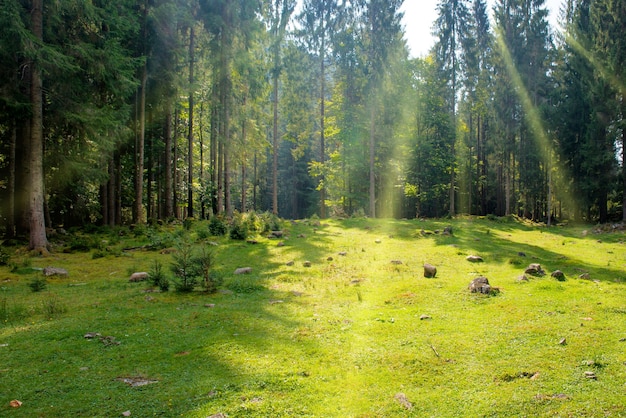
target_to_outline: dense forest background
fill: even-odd
[[[5,236],[28,235],[33,249],[46,247],[46,227],[154,222],[189,217],[231,216],[238,211],[271,211],[286,218],[364,215],[375,217],[437,217],[458,215],[516,215],[547,223],[562,219],[602,222],[625,219],[626,180],[624,158],[625,118],[626,0],[564,0],[558,31],[549,26],[544,0],[497,0],[491,11],[484,0],[441,0],[433,29],[437,42],[427,56],[411,59],[403,35],[399,0],[65,0],[0,0],[0,220]]]

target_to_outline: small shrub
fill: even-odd
[[[224,219],[220,216],[214,216],[210,218],[208,227],[209,233],[213,236],[225,236],[228,230],[228,227]]]
[[[47,282],[45,278],[43,277],[35,277],[30,281],[28,285],[34,293],[35,292],[39,292],[45,290],[47,286]]]
[[[195,219],[192,217],[188,217],[183,220],[182,224],[185,231],[190,231],[192,226],[193,226]]]
[[[236,240],[246,240],[249,234],[248,227],[243,220],[241,214],[236,214],[231,225],[230,233],[229,235],[231,239]]]
[[[1,247],[0,248],[0,266],[3,266],[8,265],[10,258],[9,254]]]
[[[184,238],[177,246],[177,252],[173,256],[173,261],[171,265],[171,269],[177,280],[175,281],[174,286],[178,292],[192,292],[196,285],[198,277],[200,273],[193,259],[193,250],[192,245],[188,238]]]
[[[149,278],[153,285],[159,287],[160,290],[165,291],[169,291],[169,281],[165,274],[163,270],[162,265],[158,260],[155,260],[153,265],[149,273]]]
[[[282,228],[280,218],[276,215],[270,212],[263,212],[260,217],[260,221],[262,225],[260,229],[260,233],[266,233],[272,231],[281,230]]]
[[[221,283],[220,281],[221,277],[213,273],[212,269],[214,265],[214,253],[206,248],[203,248],[201,254],[193,258],[192,262],[199,272],[202,279],[202,286],[207,293],[212,293],[216,292],[218,287]]]

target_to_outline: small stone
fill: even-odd
[[[378,244],[382,243],[382,240],[381,239],[377,239],[376,238],[375,243]]]
[[[281,241],[277,243],[277,247],[284,247],[285,245],[286,244],[282,241]]]
[[[427,278],[435,278],[435,277],[437,273],[437,269],[435,266],[428,263],[425,263],[423,269],[424,267],[424,277]]]
[[[270,299],[269,304],[273,305],[276,304],[281,304],[285,302],[282,300],[271,300]]]
[[[566,338],[562,338],[559,342],[560,345],[566,345],[567,343]]]
[[[466,257],[466,260],[470,262],[476,263],[477,262],[482,262],[484,261],[482,257],[475,255],[470,255]]]
[[[551,276],[559,281],[563,281],[566,279],[565,275],[562,271],[558,270],[555,270],[555,271],[551,273]]]
[[[422,314],[419,319],[422,320],[428,320],[432,319],[432,317],[428,315],[424,314]]]
[[[304,261],[303,264],[304,267],[311,267],[312,263],[309,261]]]
[[[400,260],[391,260],[391,264],[397,265],[401,265],[404,263]]]
[[[597,380],[597,377],[595,373],[591,371],[586,371],[584,374],[587,379]]]
[[[327,257],[327,261],[329,261],[329,262],[334,260],[332,256],[328,256],[330,257]]]
[[[129,282],[139,282],[147,280],[149,277],[149,273],[145,272],[136,272],[132,274],[129,279]]]
[[[528,274],[537,276],[541,276],[545,275],[545,271],[542,268],[540,264],[534,263],[528,266],[525,271],[525,274]]]
[[[9,406],[13,408],[18,408],[22,406],[22,402],[18,400],[12,400],[9,402]]]
[[[524,274],[519,276],[518,277],[518,282],[527,282],[529,281],[528,277]]]
[[[279,230],[275,231],[273,231],[270,233],[270,237],[276,238],[280,238],[283,237],[284,233],[283,231]]]
[[[518,252],[518,256],[522,257],[526,257],[526,254],[523,252]]]
[[[91,339],[102,336],[101,335],[101,334],[97,332],[90,332],[84,335],[85,340],[86,339]]]
[[[248,244],[252,244],[253,245],[258,244],[258,241],[253,239],[250,239],[246,241]]]
[[[347,254],[347,252],[346,251],[342,251],[337,254],[341,256],[346,256]]]
[[[214,308],[216,305],[212,303],[208,303],[210,304],[205,304],[204,307],[209,308]]]
[[[394,396],[395,400],[406,409],[409,410],[413,408],[413,407],[412,403],[408,400],[407,396],[403,393],[399,393]]]
[[[301,238],[306,238],[306,235],[304,234],[300,234],[296,237]]]
[[[468,287],[471,292],[474,293],[490,294],[492,292],[492,288],[489,283],[488,278],[481,276],[476,278],[472,281]]]
[[[295,261],[293,260],[291,260],[287,262],[286,265],[289,266],[293,266],[295,263]]]
[[[587,272],[580,274],[579,277],[580,279],[589,280],[590,280],[590,274]]]
[[[68,272],[66,269],[54,267],[45,267],[43,270],[43,275],[47,277],[53,276],[68,277]]]
[[[124,411],[122,414],[122,416],[126,417],[130,417],[131,415],[131,411]]]
[[[234,274],[238,275],[243,274],[249,274],[252,272],[252,268],[250,267],[244,267],[240,268],[237,268],[234,273]]]

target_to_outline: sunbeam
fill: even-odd
[[[502,57],[507,71],[515,88],[515,92],[524,110],[524,116],[530,127],[534,139],[537,146],[541,163],[549,169],[550,182],[554,181],[553,171],[565,174],[557,177],[557,180],[570,178],[565,167],[553,158],[559,154],[555,149],[546,129],[542,118],[537,108],[533,103],[528,91],[522,80],[521,76],[514,63],[509,49],[505,42],[503,33],[498,26],[496,29],[496,41],[500,53]],[[566,184],[558,184],[559,195],[575,206],[576,202]],[[553,189],[552,184],[548,186]]]

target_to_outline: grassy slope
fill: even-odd
[[[155,257],[167,265],[171,256],[136,250],[129,256],[93,259],[87,254],[61,254],[33,261],[33,266],[53,265],[69,269],[71,278],[51,280],[46,291],[34,294],[26,285],[31,278],[0,269],[0,298],[7,320],[0,329],[0,416],[118,416],[129,409],[134,416],[177,416],[204,417],[221,412],[231,416],[389,417],[396,416],[626,416],[626,342],[620,340],[626,337],[626,253],[623,233],[583,236],[581,228],[534,228],[520,223],[464,219],[452,221],[331,220],[316,228],[304,222],[287,227],[291,234],[284,247],[262,237],[257,245],[221,240],[218,249],[219,268],[226,273],[225,291],[215,294],[145,293],[146,284],[127,283],[129,269],[148,270]],[[548,276],[519,284],[516,279],[530,262],[540,262],[547,271],[563,269],[568,279],[561,283]],[[486,275],[502,292],[494,298],[469,294],[466,285],[477,275]],[[133,388],[119,381],[119,377],[142,377],[159,383]],[[86,332],[115,336],[120,346],[82,338]],[[437,279],[425,279],[421,271],[424,261],[438,266]],[[421,235],[421,231],[440,230],[452,224],[454,235]],[[235,267],[252,266],[252,275],[232,276]],[[486,262],[473,265],[464,259],[469,254],[481,255]],[[401,392],[413,406],[408,411],[395,397]],[[11,398],[25,402],[20,409],[8,408]],[[67,312],[43,315],[59,305]],[[585,371],[594,371],[598,380],[586,379]],[[593,281],[576,278],[585,270]],[[312,267],[303,267],[304,260],[312,261]]]

